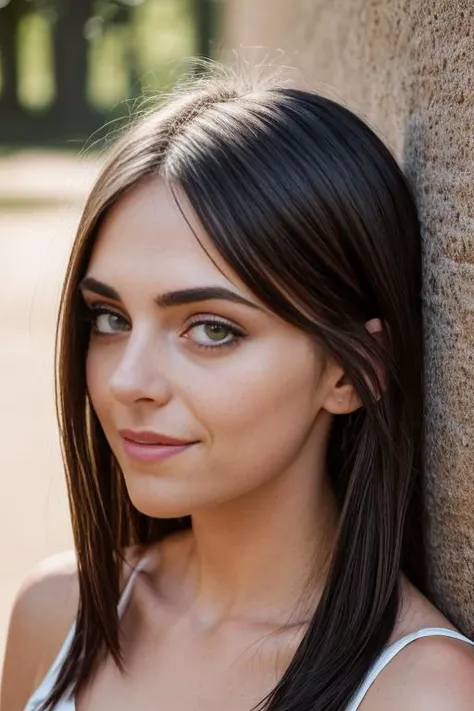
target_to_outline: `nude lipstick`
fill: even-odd
[[[142,431],[120,430],[119,434],[121,438],[124,451],[129,458],[145,462],[158,462],[189,449],[196,442],[177,439],[158,433],[147,431]]]

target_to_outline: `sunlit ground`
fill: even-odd
[[[1,433],[0,464],[0,661],[3,655],[9,613],[15,592],[32,565],[47,555],[71,546],[65,490],[56,431],[53,392],[53,352],[55,321],[61,280],[83,199],[97,171],[97,161],[60,154],[20,153],[0,158],[0,305],[1,323],[0,368],[0,423]]]

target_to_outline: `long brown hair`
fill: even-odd
[[[341,509],[340,526],[324,593],[304,638],[281,681],[260,706],[267,711],[340,711],[347,705],[370,666],[391,635],[399,604],[398,580],[401,564],[422,582],[421,560],[414,556],[413,540],[403,543],[407,510],[418,475],[422,409],[422,368],[420,302],[420,240],[417,213],[412,194],[394,158],[369,127],[347,109],[312,92],[278,86],[244,86],[241,80],[224,77],[198,80],[195,85],[141,119],[118,142],[86,204],[65,279],[58,330],[57,359],[57,403],[79,573],[80,599],[73,641],[50,696],[42,709],[51,709],[62,696],[83,688],[103,654],[110,654],[121,667],[117,605],[124,548],[135,543],[147,544],[189,524],[189,520],[153,520],[132,507],[118,467],[87,396],[85,365],[89,334],[78,289],[102,220],[108,209],[141,181],[157,175],[184,193],[219,253],[256,296],[282,318],[314,336],[343,366],[364,404],[355,414],[335,418],[329,442],[328,468]],[[367,333],[364,323],[375,316],[385,323],[386,343],[381,346]],[[387,379],[383,394],[374,363],[382,364]]]

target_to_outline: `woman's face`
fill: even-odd
[[[331,418],[326,408],[338,375],[323,359],[321,351],[307,335],[285,322],[262,305],[220,258],[190,209],[186,208],[194,230],[217,264],[212,263],[178,209],[165,183],[155,180],[136,187],[113,208],[101,227],[81,291],[91,311],[92,329],[87,361],[87,383],[91,402],[124,475],[131,500],[140,511],[155,518],[181,516],[218,505],[249,494],[299,466],[309,466],[323,444],[321,432],[327,433]]]

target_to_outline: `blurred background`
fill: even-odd
[[[190,66],[186,59],[193,56],[213,57],[219,45],[219,29],[224,0],[0,0],[0,436],[0,665],[3,654],[9,611],[16,591],[30,568],[43,557],[71,546],[66,495],[56,429],[53,390],[53,357],[55,324],[61,281],[83,201],[100,167],[102,149],[136,107],[138,97],[151,97],[169,89]]]
[[[424,255],[424,290],[423,295],[426,377],[424,520],[432,598],[464,632],[474,638],[474,397],[474,249],[473,230],[474,4],[468,0],[177,0],[0,0],[0,517],[0,659],[3,651],[9,607],[22,578],[37,560],[71,545],[65,492],[55,424],[52,370],[55,320],[61,281],[81,207],[100,165],[102,153],[141,100],[168,90],[190,66],[187,57],[242,58],[245,64],[291,65],[302,83],[343,102],[368,121],[391,148],[409,178],[417,198],[422,227]]]
[[[210,56],[218,40],[218,21],[222,0],[0,0],[0,143],[12,145],[60,144],[83,139],[105,124],[127,114],[131,99],[167,89],[176,81],[186,64],[186,58],[194,55]]]

